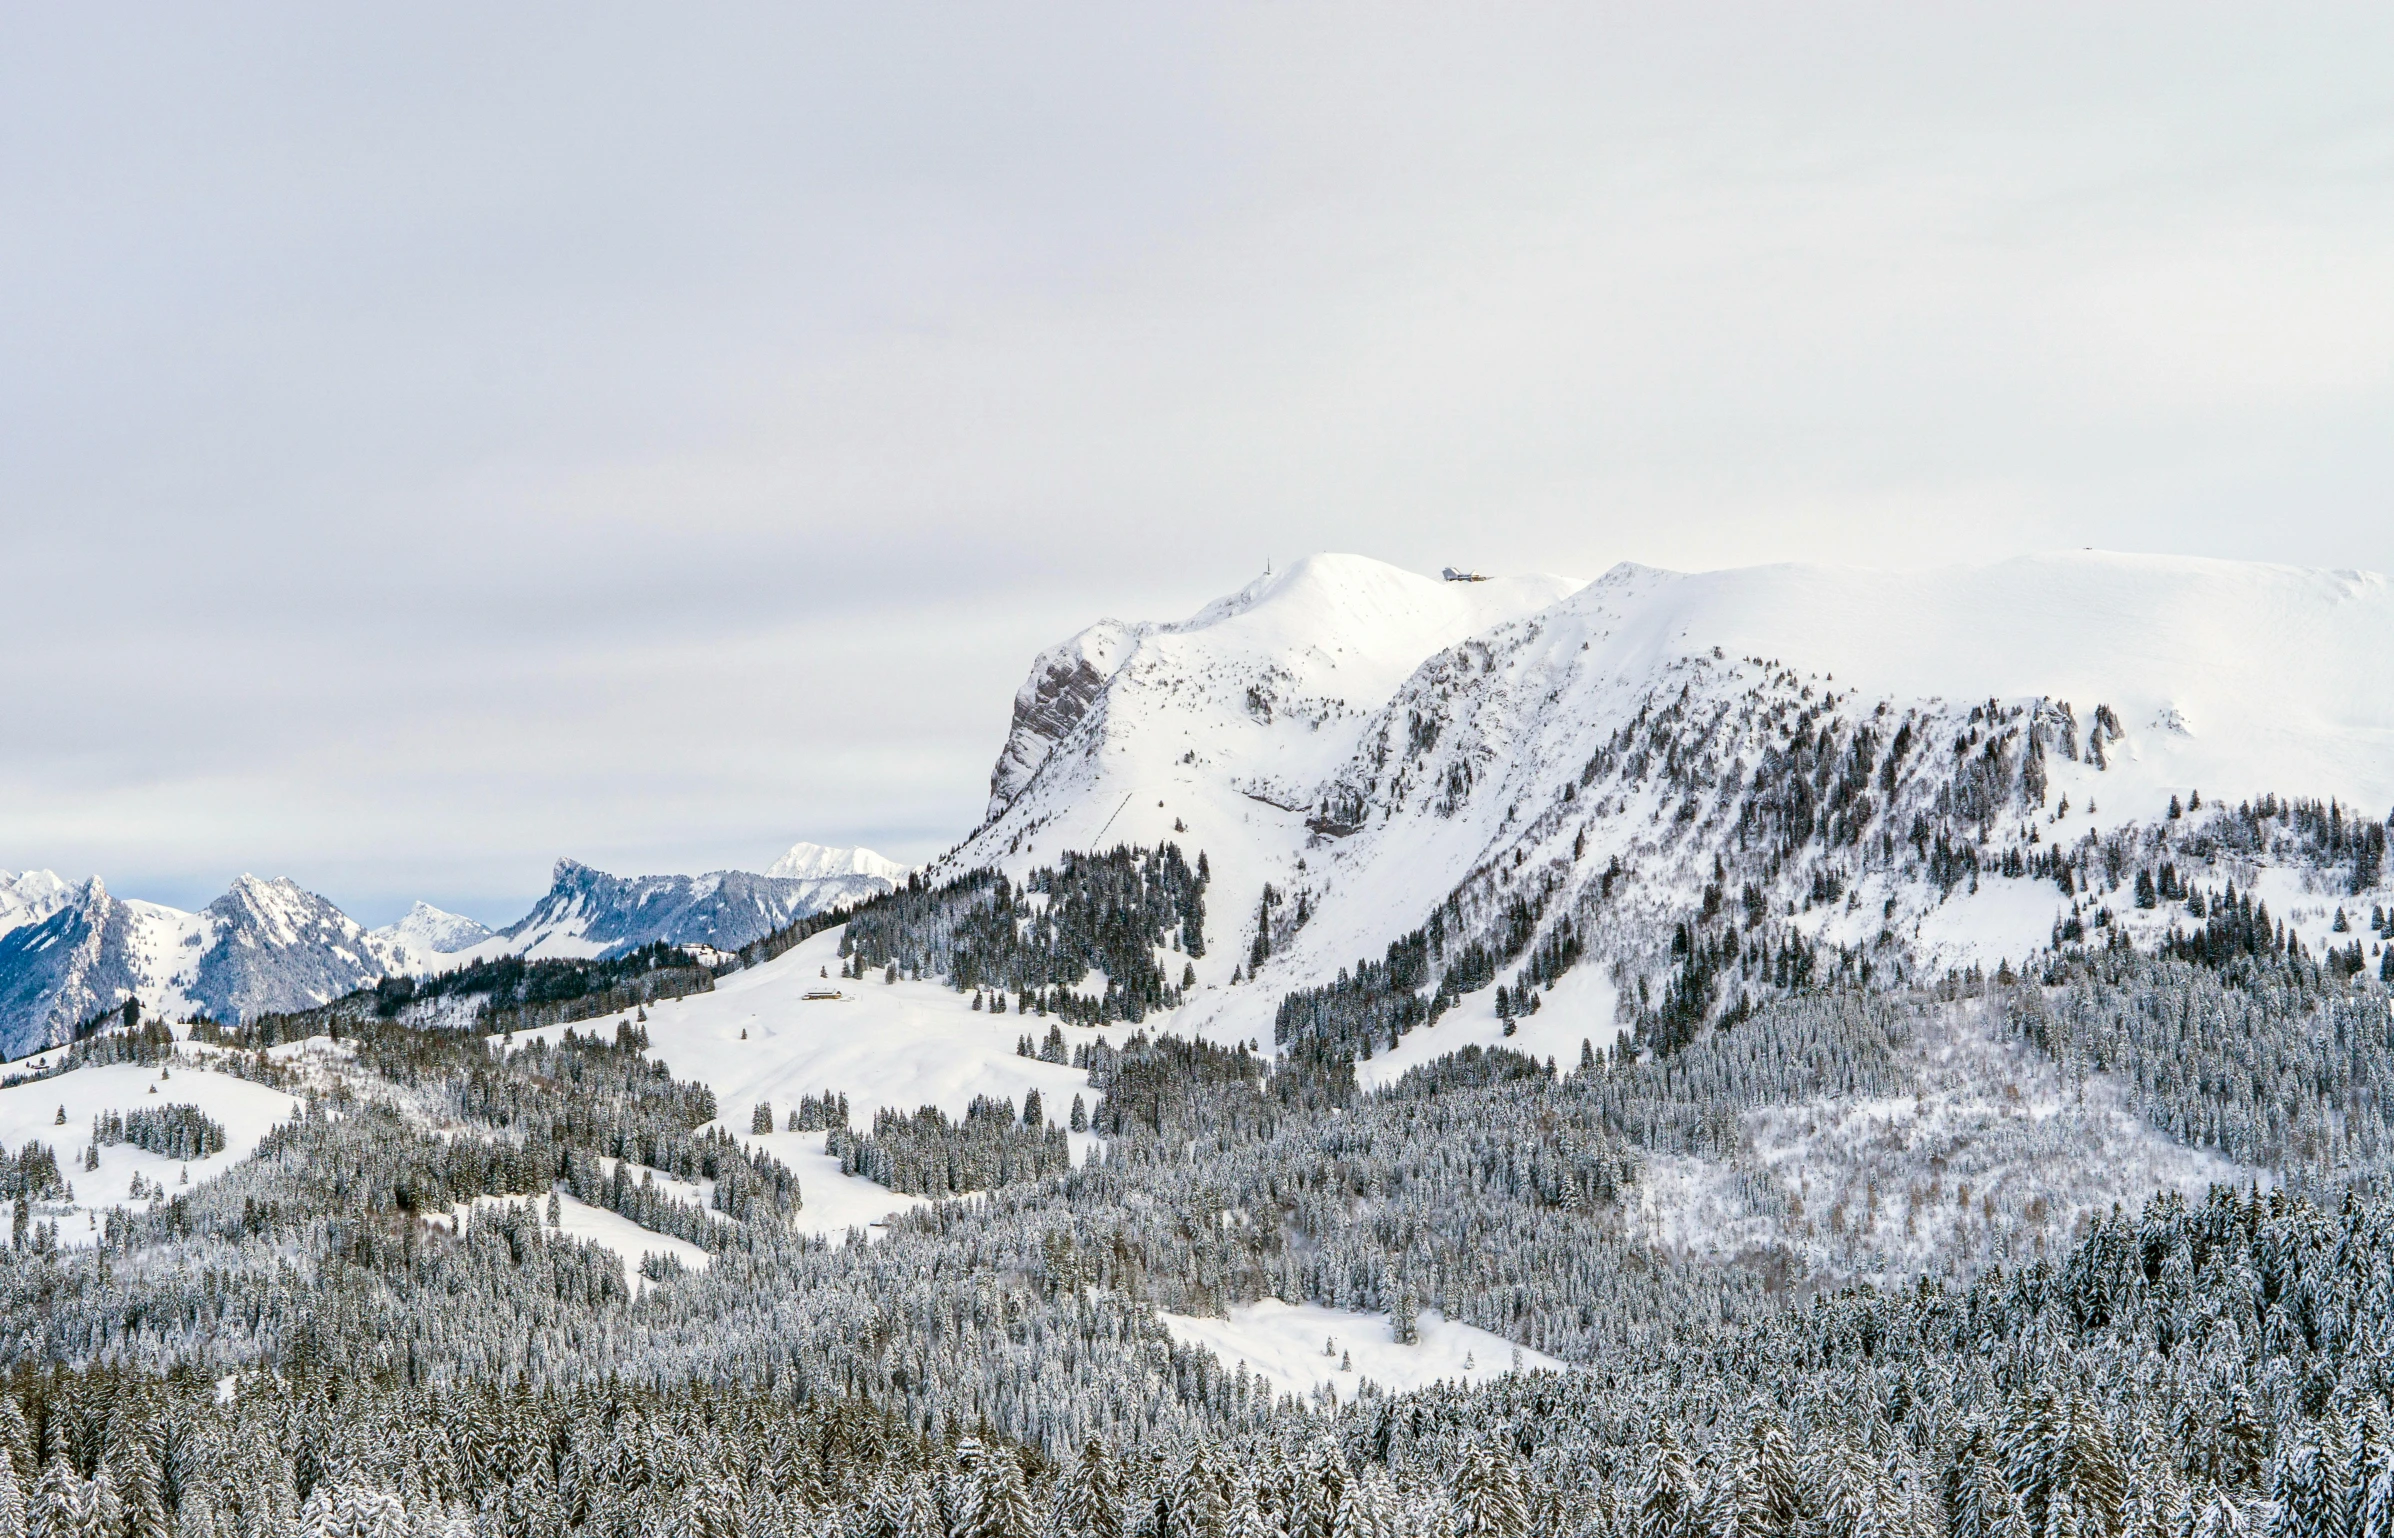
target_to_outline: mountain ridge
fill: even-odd
[[[196,912],[112,896],[99,876],[74,886],[45,871],[0,877],[0,982],[0,1055],[11,1058],[63,1043],[84,1023],[132,998],[151,1015],[173,1019],[199,1014],[228,1022],[322,1005],[388,975],[422,975],[506,955],[611,958],[656,940],[727,952],[815,912],[891,889],[891,879],[866,872],[798,879],[722,870],[701,876],[616,877],[570,859],[559,860],[550,891],[513,925],[499,931],[420,902],[393,924],[369,932],[330,901],[286,878],[237,877],[224,893]],[[872,852],[803,846],[831,863],[877,862]]]
[[[1285,651],[1337,647],[1337,605],[1282,602],[1270,634],[1281,654],[1247,643],[1175,649],[1273,596],[1252,585],[1177,625],[1106,623],[1035,663],[993,781],[1029,775],[935,871],[995,863],[1017,877],[1057,851],[1096,844],[1179,842],[1211,859],[1220,896],[1200,986],[1174,1027],[1226,1039],[1272,1040],[1290,992],[1321,986],[1443,913],[1451,944],[1481,943],[1517,904],[1522,943],[1492,942],[1508,969],[1567,925],[1596,974],[1576,1015],[1598,1040],[1675,984],[1674,938],[1714,904],[1751,888],[1757,937],[1890,979],[2021,959],[2070,925],[2188,921],[2186,912],[2134,909],[2122,883],[2204,838],[2221,802],[2290,796],[2373,808],[2394,802],[2394,695],[2369,665],[2394,647],[2394,589],[2370,573],[2080,552],[1923,572],[1793,565],[1683,574],[1628,563],[1442,644],[1358,705],[1366,673],[1349,669],[1333,710],[1290,683]],[[2214,882],[2260,883],[2320,946],[2334,930],[2303,866],[2229,856],[2208,844],[2200,869]],[[1050,711],[1048,738],[1025,745],[1020,707],[1066,655],[1089,664],[1070,712]],[[1495,973],[1466,979],[1486,1039],[1504,1039],[1486,1002]],[[2173,819],[2198,792],[2208,814]]]

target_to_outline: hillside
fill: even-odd
[[[1272,574],[1174,624],[1102,622],[1039,657],[1016,698],[1012,726],[993,773],[989,819],[928,875],[992,864],[1018,876],[1064,851],[1173,839],[1208,854],[1218,890],[1253,901],[1267,881],[1285,889],[1309,842],[1320,787],[1351,756],[1378,709],[1424,660],[1474,635],[1536,612],[1577,590],[1571,579],[1541,576],[1449,583],[1350,555],[1316,555]],[[1225,981],[1235,961],[1218,939],[1213,960],[1198,967],[1206,982]]]

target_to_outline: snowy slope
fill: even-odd
[[[96,876],[68,892],[64,901],[38,922],[23,924],[0,935],[0,1053],[12,1057],[65,1039],[76,1024],[136,993],[149,979],[138,958],[134,916],[128,905],[114,899]]]
[[[1517,1346],[1490,1332],[1424,1310],[1418,1318],[1414,1343],[1396,1343],[1390,1315],[1352,1313],[1315,1304],[1293,1305],[1275,1298],[1231,1308],[1224,1318],[1207,1318],[1163,1312],[1158,1316],[1177,1340],[1209,1348],[1228,1367],[1244,1366],[1271,1384],[1276,1393],[1309,1396],[1322,1389],[1351,1400],[1366,1379],[1384,1391],[1407,1392],[1439,1382],[1480,1383],[1512,1371],[1564,1371],[1565,1364],[1545,1354]]]
[[[327,1002],[383,976],[388,967],[359,925],[329,901],[284,878],[265,880],[245,874],[204,911],[207,941],[182,990],[211,1017],[230,1020]]]
[[[129,1064],[84,1067],[50,1078],[0,1089],[0,1142],[15,1151],[34,1141],[51,1146],[72,1188],[72,1200],[40,1205],[38,1216],[58,1222],[60,1243],[70,1247],[96,1243],[95,1214],[119,1204],[143,1211],[158,1200],[222,1172],[251,1155],[261,1138],[300,1107],[295,1097],[250,1081],[177,1062],[165,1070]],[[83,1169],[80,1156],[90,1141],[94,1116],[105,1111],[126,1112],[175,1104],[194,1105],[225,1128],[228,1147],[207,1159],[184,1163],[127,1144],[101,1145],[97,1170]],[[137,1179],[145,1196],[130,1195]]]
[[[42,920],[65,904],[73,890],[73,886],[49,870],[31,870],[19,873],[0,870],[0,933]]]
[[[2156,815],[2171,792],[2199,786],[2219,800],[2273,790],[2384,807],[2394,803],[2394,700],[2383,663],[2394,643],[2394,588],[2381,575],[2178,557],[2081,552],[1914,573],[1784,564],[1682,576],[1623,567],[1557,610],[1576,619],[1580,638],[1605,642],[1604,669],[1619,678],[1648,676],[1668,660],[1719,647],[1730,656],[1766,656],[1872,696],[1907,701],[2053,698],[2111,705],[2128,730],[2127,762],[2105,784],[2127,813]]]
[[[760,1102],[772,1105],[779,1129],[802,1097],[844,1093],[853,1129],[868,1130],[879,1109],[909,1112],[931,1104],[960,1121],[974,1098],[987,1095],[1022,1105],[1027,1091],[1038,1090],[1051,1118],[1062,1121],[1077,1093],[1093,1108],[1097,1098],[1083,1070],[1016,1055],[1017,1040],[1026,1033],[1043,1040],[1052,1021],[972,1010],[968,997],[933,982],[844,981],[838,977],[840,928],[816,935],[773,961],[728,975],[713,991],[648,1006],[649,1055],[680,1077],[707,1084],[722,1112],[715,1125],[779,1159],[800,1178],[803,1202],[795,1226],[834,1241],[924,1201],[840,1172],[820,1132],[750,1133],[752,1110]],[[1069,1046],[1101,1039],[1100,1031],[1060,1026]],[[518,1041],[594,1028],[587,1024],[518,1033]],[[1075,1157],[1085,1155],[1089,1139],[1075,1136]],[[810,1001],[808,992],[839,995]]]
[[[1268,880],[1285,889],[1300,878],[1318,787],[1351,755],[1375,711],[1425,658],[1476,633],[1540,610],[1578,589],[1573,579],[1537,575],[1453,584],[1355,556],[1317,554],[1172,624],[1103,622],[1040,657],[1016,701],[1014,723],[992,778],[991,818],[932,873],[995,864],[1018,876],[1064,851],[1171,839],[1208,857],[1214,881],[1208,898],[1212,953],[1197,963],[1201,981],[1224,982],[1237,959],[1225,943]]]
[[[1015,1055],[1020,1035],[1043,1038],[1052,1021],[974,1011],[967,996],[932,982],[838,979],[840,928],[814,936],[774,961],[727,975],[712,991],[647,1006],[651,1054],[680,1076],[708,1084],[716,1094],[724,1126],[744,1132],[755,1102],[772,1103],[782,1125],[800,1097],[830,1092],[848,1095],[853,1127],[868,1129],[878,1108],[910,1112],[929,1103],[960,1120],[974,1097],[985,1094],[1021,1102],[1025,1090],[1037,1088],[1055,1116],[1065,1114],[1076,1092],[1095,1103],[1084,1071]],[[1078,1046],[1098,1038],[1098,1031],[1065,1027],[1066,1042]],[[807,1000],[807,992],[838,991],[837,999]]]
[[[2101,1073],[2073,1079],[1974,1001],[1925,1016],[1899,1056],[1910,1085],[1876,1097],[1825,1097],[1753,1108],[1743,1115],[1744,1144],[1730,1162],[1661,1153],[1649,1156],[1629,1214],[1632,1231],[1677,1256],[1718,1260],[1776,1252],[1792,1257],[1803,1271],[1897,1284],[1924,1271],[1958,1275],[1976,1259],[2010,1265],[2063,1245],[2084,1221],[2117,1207],[2133,1210],[2158,1189],[2199,1200],[2211,1186],[2267,1187],[2269,1174],[2180,1144],[2137,1117],[2120,1085]]]

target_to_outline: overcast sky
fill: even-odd
[[[924,857],[977,821],[1013,691],[1033,651],[1101,615],[1173,617],[1308,549],[1592,576],[1622,558],[1693,568],[1802,557],[1901,566],[2090,545],[2388,569],[2394,508],[2394,8],[2211,7],[2159,6],[963,6],[0,6],[0,867],[103,873],[115,892],[197,905],[241,871],[290,875],[376,923],[418,896],[497,922],[520,913],[561,853],[624,872],[760,865],[799,836]]]

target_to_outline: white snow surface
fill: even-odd
[[[1053,1019],[974,1011],[968,997],[938,984],[839,979],[838,928],[809,939],[773,962],[728,975],[710,992],[647,1006],[651,1057],[667,1064],[676,1077],[704,1083],[717,1095],[720,1128],[785,1163],[800,1180],[802,1203],[794,1227],[833,1240],[878,1226],[891,1214],[925,1204],[925,1200],[840,1171],[820,1131],[755,1135],[748,1130],[755,1104],[768,1102],[781,1129],[803,1096],[846,1094],[853,1129],[867,1131],[881,1108],[908,1114],[927,1103],[960,1120],[975,1097],[989,1094],[1021,1107],[1026,1090],[1039,1090],[1049,1120],[1062,1124],[1077,1093],[1093,1110],[1097,1097],[1084,1071],[1015,1054],[1019,1036],[1043,1040]],[[610,1032],[627,1015],[518,1034],[516,1039],[555,1038],[566,1030]],[[1068,1044],[1085,1045],[1107,1033],[1063,1025]],[[1074,1154],[1085,1158],[1092,1138],[1074,1136]],[[808,1001],[809,991],[838,991],[837,999]]]
[[[1384,1389],[1405,1392],[1442,1381],[1478,1383],[1501,1376],[1518,1365],[1524,1370],[1568,1370],[1561,1361],[1425,1309],[1418,1317],[1415,1345],[1397,1344],[1389,1314],[1349,1312],[1314,1304],[1293,1305],[1274,1298],[1232,1308],[1223,1319],[1159,1312],[1160,1319],[1177,1340],[1206,1347],[1229,1369],[1242,1363],[1281,1393],[1307,1396],[1324,1387],[1349,1400],[1365,1378]],[[1351,1369],[1342,1369],[1341,1361],[1351,1358]]]
[[[1103,622],[1042,656],[1017,701],[1017,722],[992,781],[1012,788],[1003,811],[932,868],[934,875],[991,863],[1019,876],[1067,851],[1174,840],[1210,863],[1209,955],[1195,963],[1201,984],[1225,984],[1239,956],[1238,925],[1268,880],[1286,891],[1305,880],[1306,823],[1321,785],[1353,754],[1374,713],[1426,658],[1481,632],[1543,609],[1579,589],[1577,579],[1538,575],[1453,584],[1352,555],[1315,555],[1171,624]],[[1104,679],[1100,697],[1052,743],[1028,728],[1024,716],[1044,672],[1061,660],[1086,661]],[[1408,885],[1395,898],[1374,951],[1420,919]],[[1237,1018],[1235,1032],[1270,1045],[1269,1018],[1277,993],[1263,1007],[1260,1033],[1252,1012]]]
[[[840,1243],[853,1229],[869,1236],[891,1215],[928,1204],[928,1198],[894,1191],[864,1177],[841,1173],[837,1159],[826,1153],[823,1132],[779,1132],[763,1135],[746,1132],[744,1123],[739,1127],[727,1127],[747,1148],[768,1152],[799,1178],[802,1206],[790,1224],[795,1230]],[[779,1124],[787,1125],[788,1106],[779,1106]]]
[[[705,1083],[714,1091],[721,1114],[715,1125],[784,1162],[800,1179],[802,1206],[793,1226],[835,1241],[926,1201],[840,1171],[820,1132],[749,1133],[752,1110],[760,1100],[773,1106],[776,1128],[785,1127],[800,1098],[834,1092],[848,1096],[851,1127],[864,1132],[882,1108],[908,1114],[927,1103],[960,1120],[976,1096],[1004,1098],[1020,1109],[1026,1090],[1039,1090],[1048,1120],[1062,1124],[1077,1093],[1093,1110],[1097,1095],[1082,1070],[1016,1055],[1016,1040],[1025,1033],[1043,1042],[1053,1019],[974,1011],[968,997],[938,984],[839,979],[839,928],[813,937],[774,961],[727,976],[713,991],[648,1006],[649,1054],[682,1078]],[[553,1038],[567,1030],[612,1032],[619,1016],[518,1034],[518,1039]],[[1068,1044],[1085,1045],[1107,1033],[1062,1025]],[[1072,1137],[1075,1159],[1086,1157],[1093,1138]],[[838,991],[837,999],[808,1001],[809,991]]]
[[[1086,1072],[1015,1054],[1015,1036],[1045,1037],[1050,1020],[972,1010],[972,998],[935,982],[881,982],[881,976],[840,983],[840,930],[825,930],[767,964],[725,977],[712,991],[649,1008],[649,1048],[683,1078],[697,1078],[713,1089],[727,1125],[746,1126],[750,1106],[770,1101],[782,1125],[801,1096],[839,1091],[858,1130],[871,1126],[877,1108],[906,1113],[930,1103],[950,1116],[962,1116],[975,1095],[995,1095],[1022,1105],[1022,1092],[1037,1089],[1053,1117],[1069,1111],[1075,1092],[1095,1102]],[[1074,1044],[1096,1040],[1096,1030],[1065,1028],[1065,1039]],[[828,987],[840,989],[841,998],[810,1002],[803,994]]]
[[[687,1240],[649,1230],[608,1209],[585,1203],[560,1190],[553,1192],[559,1206],[559,1222],[555,1231],[571,1238],[594,1242],[615,1254],[622,1264],[627,1285],[636,1297],[651,1285],[638,1269],[642,1256],[654,1254],[674,1256],[690,1271],[702,1271],[712,1264],[711,1254]],[[452,1209],[447,1215],[434,1214],[428,1219],[455,1232],[462,1224],[469,1206],[486,1210],[528,1204],[545,1225],[546,1197],[484,1196]]]
[[[813,880],[844,876],[868,876],[896,883],[904,880],[910,868],[862,847],[831,847],[800,841],[765,869],[763,874],[773,878]]]
[[[1657,664],[1719,646],[1730,656],[1762,655],[1873,695],[1905,700],[2070,699],[2083,715],[2099,702],[2111,705],[2128,729],[2124,766],[2115,762],[2104,793],[2132,816],[2158,815],[2171,792],[2201,787],[2213,801],[2272,791],[2386,807],[2394,799],[2394,694],[2382,661],[2394,647],[2394,589],[2383,575],[2209,559],[2086,551],[2024,557],[1993,564],[1901,572],[1790,563],[1685,575],[1624,565],[1557,606],[1553,618],[1575,622],[1561,639],[1604,642],[1601,670],[1619,677],[1652,673]]]
[[[0,1089],[0,1141],[13,1151],[32,1141],[50,1145],[73,1192],[72,1202],[37,1204],[36,1220],[57,1219],[61,1244],[76,1247],[97,1242],[91,1215],[119,1204],[145,1211],[154,1198],[135,1201],[128,1194],[136,1175],[148,1190],[163,1185],[170,1193],[189,1188],[179,1183],[186,1168],[194,1185],[223,1172],[253,1153],[260,1139],[297,1110],[300,1102],[282,1091],[178,1061],[170,1065],[162,1081],[159,1069],[130,1064],[88,1066],[42,1080]],[[168,1159],[127,1144],[101,1145],[97,1170],[84,1170],[81,1157],[90,1141],[95,1117],[103,1111],[126,1112],[178,1104],[193,1105],[226,1128],[227,1149],[206,1159],[186,1162]],[[49,1052],[14,1067],[38,1068],[57,1055]]]
[[[801,1096],[846,1093],[853,1127],[867,1131],[878,1108],[909,1113],[928,1103],[959,1119],[978,1094],[1010,1099],[1019,1108],[1026,1090],[1037,1088],[1051,1120],[1063,1119],[1076,1092],[1093,1107],[1096,1098],[1084,1071],[1015,1055],[1019,1036],[1043,1040],[1054,1019],[974,1011],[969,996],[931,982],[839,979],[839,927],[812,937],[770,963],[727,975],[712,991],[647,1006],[650,1056],[667,1063],[677,1077],[703,1082],[715,1091],[723,1126],[745,1132],[755,1103],[770,1102],[782,1127]],[[554,1037],[564,1029],[613,1031],[617,1016],[528,1034]],[[1066,1042],[1079,1046],[1106,1033],[1064,1025]],[[807,991],[839,990],[836,1000],[808,1001]]]
[[[1569,1073],[1579,1064],[1583,1043],[1597,1054],[1607,1053],[1625,1029],[1616,1013],[1619,991],[1598,966],[1582,966],[1566,974],[1542,1000],[1538,1014],[1516,1019],[1509,1036],[1495,1010],[1493,986],[1464,996],[1437,1023],[1408,1032],[1394,1051],[1380,1051],[1356,1064],[1358,1085],[1369,1090],[1395,1084],[1407,1071],[1472,1045],[1505,1048],[1554,1062],[1559,1072]]]

